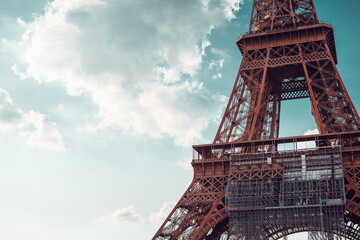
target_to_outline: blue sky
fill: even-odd
[[[190,162],[192,154],[191,145],[211,142],[215,134],[241,60],[235,41],[240,34],[247,31],[251,12],[251,1],[231,0],[138,1],[120,0],[14,0],[10,1],[0,0],[0,147],[2,155],[0,159],[0,238],[10,240],[74,240],[151,239],[169,210],[181,196],[192,179]],[[319,19],[330,21],[334,27],[339,61],[338,68],[356,108],[360,110],[359,83],[360,68],[357,56],[360,51],[358,41],[360,16],[357,12],[360,4],[357,0],[339,1],[331,0],[325,1],[315,0]],[[309,99],[285,102],[282,106],[280,135],[284,136],[301,135],[316,127],[310,112]],[[292,239],[303,239],[302,235]]]

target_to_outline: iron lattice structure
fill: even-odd
[[[230,175],[227,186],[226,203],[230,219],[229,224],[230,232],[238,239],[273,239],[279,236],[273,234],[279,229],[289,229],[304,226],[315,231],[321,229],[321,235],[317,236],[317,240],[326,239],[332,239],[328,236],[343,231],[344,223],[343,215],[345,203],[344,182],[341,150],[339,146],[291,151],[281,151],[265,153],[258,153],[236,154],[231,155]]]
[[[153,238],[155,240],[169,239],[200,240],[252,238],[246,233],[255,227],[263,233],[258,239],[279,239],[293,233],[305,231],[310,232],[309,239],[329,239],[333,238],[360,239],[360,119],[336,67],[337,59],[333,29],[330,24],[319,21],[313,0],[254,0],[250,24],[249,32],[239,37],[236,43],[243,57],[224,115],[212,144],[193,146],[194,152],[192,165],[194,169],[193,181]],[[240,195],[241,200],[253,191],[260,202],[262,196],[256,189],[262,188],[279,189],[279,193],[286,195],[289,183],[299,192],[305,182],[310,185],[304,188],[304,193],[297,193],[303,200],[300,210],[293,211],[294,206],[290,204],[290,211],[280,204],[278,212],[274,211],[269,216],[280,214],[295,220],[287,225],[279,222],[273,217],[273,222],[265,225],[261,219],[250,226],[244,227],[243,222],[247,220],[237,216],[247,204],[243,202],[239,205],[232,201]],[[309,98],[312,110],[320,135],[279,138],[280,110],[282,101],[298,99]],[[287,177],[286,172],[292,165],[301,164],[292,159],[305,151],[305,160],[303,164],[309,169],[321,166],[337,170],[311,180]],[[290,151],[286,159],[273,164],[264,163],[259,166],[248,161],[255,155],[262,153],[276,159],[280,156],[282,147]],[[310,189],[315,189],[326,204],[322,207],[320,199],[311,209],[310,200]],[[345,202],[330,205],[327,200],[340,199],[345,195]],[[331,149],[335,147],[338,152],[323,154],[320,149]],[[233,178],[242,174],[256,178],[241,179]],[[322,223],[309,218],[312,214],[318,216]],[[339,172],[340,165],[335,161],[340,159],[342,163],[342,176]],[[308,144],[315,149],[299,150]],[[247,181],[249,190],[245,191],[241,187]],[[276,186],[279,181],[285,185],[281,188]],[[328,157],[333,157],[334,162],[329,164]],[[254,214],[261,210],[251,209]],[[279,172],[283,172],[281,182]]]

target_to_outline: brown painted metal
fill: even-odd
[[[238,38],[237,45],[243,57],[224,115],[212,144],[193,146],[195,154],[192,164],[194,171],[193,181],[153,238],[157,240],[164,239],[228,239],[228,216],[225,206],[225,197],[226,185],[231,171],[229,157],[231,153],[265,151],[276,151],[284,143],[296,144],[308,141],[315,141],[318,146],[326,146],[334,143],[339,144],[342,148],[346,194],[346,231],[338,234],[351,239],[360,239],[359,225],[360,217],[360,119],[336,67],[337,59],[333,29],[329,24],[319,22],[313,0],[254,0],[249,32]],[[309,97],[312,110],[320,135],[279,138],[279,128],[281,101]],[[278,239],[292,233],[304,231],[314,231],[306,226],[299,226],[293,229],[278,229],[270,238]],[[275,169],[256,169],[257,174],[273,174]]]
[[[313,0],[303,0],[291,1],[287,0],[283,1],[277,0],[255,0],[253,5],[253,9],[250,24],[249,32],[271,31],[279,29],[290,28],[295,28],[300,26],[316,24],[318,23],[318,19]]]

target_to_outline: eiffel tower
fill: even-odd
[[[319,21],[313,0],[253,0],[249,32],[239,37],[236,43],[243,57],[228,104],[213,143],[193,146],[194,151],[192,164],[194,171],[193,181],[152,239],[156,240],[169,239],[195,240],[236,239],[286,239],[288,235],[300,232],[309,232],[309,239],[360,239],[360,119],[336,67],[337,57],[333,29],[329,23]],[[281,101],[309,98],[311,103],[311,111],[320,134],[279,138],[280,111]]]

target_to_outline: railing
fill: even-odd
[[[270,29],[263,30],[253,31],[241,33],[238,39],[242,37],[242,36],[255,34],[266,33],[273,33],[285,31],[291,30],[295,30],[299,28],[299,27],[308,26],[317,25],[313,23],[309,24],[299,25],[295,27],[286,27],[277,29],[269,30]],[[322,24],[331,25],[329,26],[333,25],[331,23],[327,21],[322,20],[317,24]]]
[[[290,150],[293,151],[301,151],[304,149],[315,148],[319,148],[327,146],[341,146],[344,152],[351,150],[360,150],[360,131],[349,132],[328,134],[323,134],[302,136],[281,138],[245,141],[226,143],[222,143],[202,145],[193,145],[193,163],[213,161],[226,161],[231,154],[244,153],[256,153],[278,152]]]

